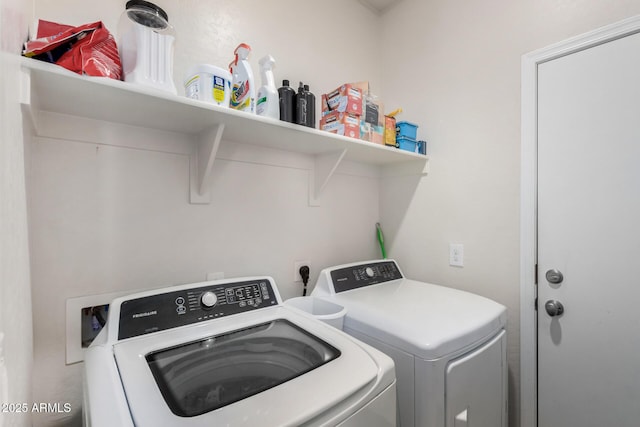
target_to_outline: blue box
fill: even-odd
[[[418,153],[418,148],[419,150],[418,144],[416,140],[411,138],[400,136],[399,135],[396,139],[396,147],[403,150]]]
[[[403,150],[425,155],[426,155],[426,141],[417,141],[413,139],[405,137],[396,137],[396,147]]]
[[[427,142],[423,140],[417,142],[418,144],[418,152],[421,154],[426,155],[426,148]]]
[[[415,140],[416,138],[418,125],[412,123],[404,121],[400,121],[402,122],[397,122],[396,127],[396,133],[398,137],[406,137]]]

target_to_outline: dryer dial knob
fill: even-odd
[[[214,292],[210,291],[207,291],[202,294],[201,298],[201,302],[203,306],[209,308],[214,306],[217,302],[217,297]]]
[[[371,267],[367,267],[365,270],[366,275],[371,278],[374,277],[375,273],[373,269]]]

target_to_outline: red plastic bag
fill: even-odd
[[[115,40],[101,22],[97,22],[76,27],[40,20],[38,26],[37,38],[26,43],[22,55],[57,64],[79,74],[84,74],[94,76],[101,76],[122,80],[122,68]]]

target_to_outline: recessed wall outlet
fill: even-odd
[[[83,361],[84,357],[84,352],[102,328],[101,322],[108,319],[108,307],[112,300],[118,297],[137,292],[134,290],[66,299],[66,364],[71,364]]]
[[[81,345],[83,349],[89,347],[89,346],[97,336],[104,326],[108,317],[109,304],[102,304],[95,306],[89,306],[81,308]]]
[[[224,272],[216,272],[212,273],[207,273],[206,280],[208,281],[215,280],[219,280],[224,279]]]
[[[294,262],[294,270],[293,281],[296,282],[302,282],[302,278],[299,271],[301,267],[307,265],[309,268],[311,272],[312,270],[311,262],[309,260],[305,260],[303,261],[298,261]]]
[[[464,263],[464,244],[450,244],[449,261],[450,266],[463,267]]]

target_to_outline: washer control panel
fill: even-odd
[[[255,280],[238,282],[202,284],[201,286],[123,301],[120,305],[120,311],[118,339],[123,339],[235,314],[277,305],[278,301],[270,280],[266,278],[261,278]]]
[[[403,277],[399,269],[394,261],[380,261],[378,262],[370,263],[341,268],[331,271],[331,278],[334,289],[336,293],[344,292],[350,290],[373,285],[393,280],[402,279]]]

